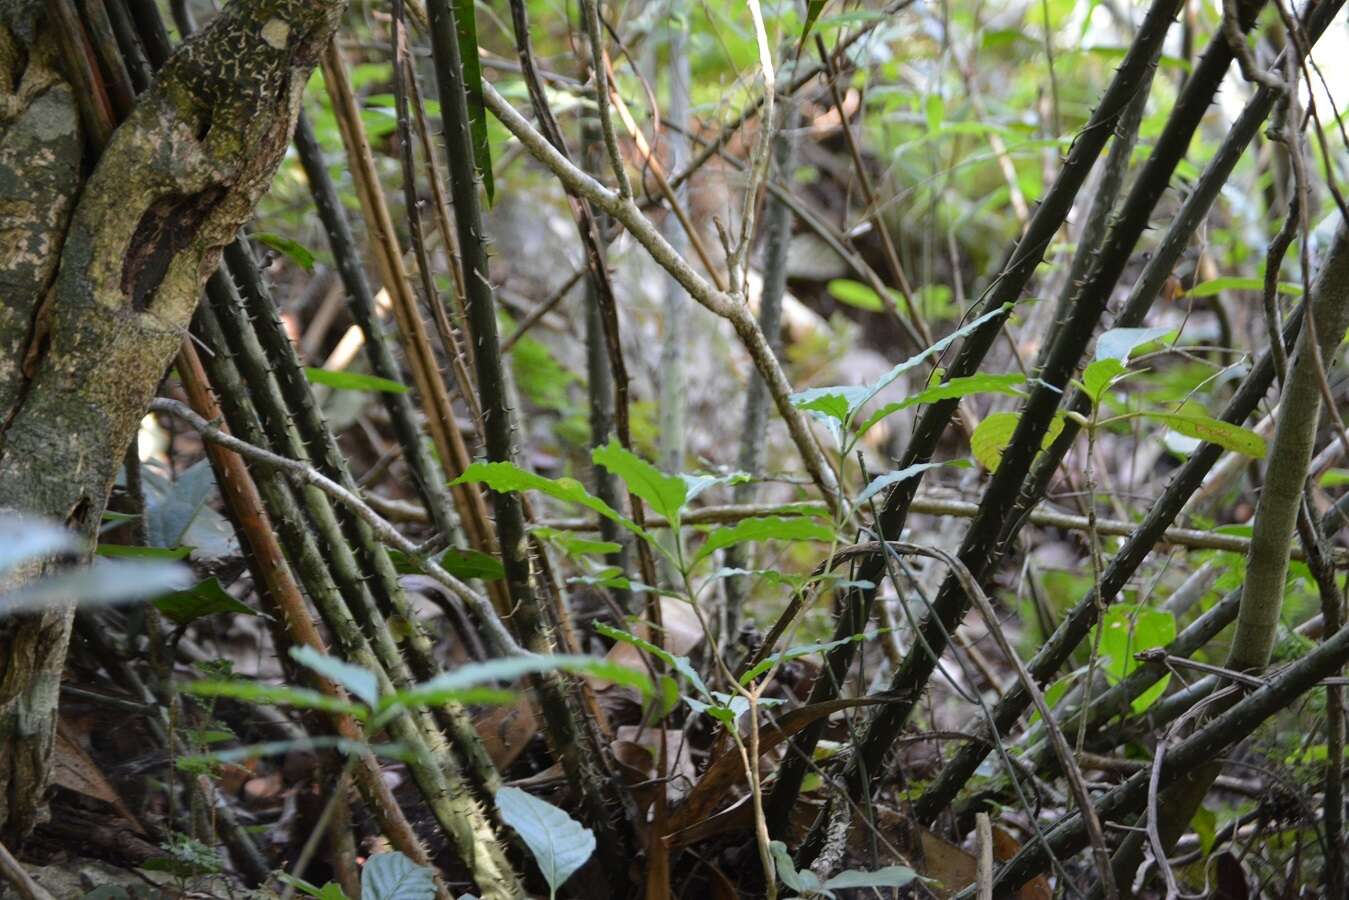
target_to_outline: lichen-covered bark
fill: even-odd
[[[33,32],[0,25],[0,293],[0,508],[43,514],[92,536],[127,444],[186,331],[203,282],[265,191],[290,139],[304,83],[336,26],[344,0],[235,0],[210,25],[177,51],[102,152],[86,183],[79,185],[81,141],[67,81],[59,74],[41,21]],[[71,610],[53,610],[39,616],[0,620],[0,829],[23,835],[40,820],[61,667],[69,633]]]

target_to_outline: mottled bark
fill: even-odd
[[[52,26],[32,13],[43,5],[8,2],[0,19],[0,324],[0,507],[53,517],[92,537],[120,463],[159,381],[181,343],[206,277],[266,189],[289,141],[304,85],[345,4],[339,0],[237,0],[176,52],[98,157],[86,181],[80,176],[87,167],[67,59],[58,59]],[[70,628],[71,609],[53,609],[41,615],[0,620],[0,828],[21,836],[41,820],[59,680]]]

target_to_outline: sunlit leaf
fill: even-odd
[[[1159,412],[1142,413],[1145,417],[1162,423],[1184,436],[1215,444],[1225,449],[1258,459],[1264,459],[1268,450],[1266,440],[1252,430],[1204,415],[1183,411],[1175,413]]]
[[[615,438],[611,438],[608,444],[592,451],[592,458],[594,462],[605,467],[610,473],[621,479],[631,492],[646,502],[654,512],[672,522],[676,521],[687,497],[688,486],[683,478],[677,475],[667,475],[640,457],[622,447]]]
[[[277,234],[264,232],[260,233],[255,232],[249,236],[254,240],[286,256],[306,271],[312,271],[315,263],[315,257],[313,253],[297,241],[282,236]]]
[[[998,412],[987,416],[976,428],[970,440],[972,452],[978,462],[990,472],[996,472],[1004,451],[1010,443],[1020,420],[1020,412]],[[1047,449],[1051,445],[1063,428],[1063,417],[1056,416],[1051,421],[1042,442],[1042,447]]]
[[[312,367],[306,367],[304,371],[306,378],[309,382],[340,390],[367,391],[401,394],[407,392],[408,388],[401,383],[376,376],[351,372]]]
[[[827,542],[833,539],[833,530],[824,523],[802,518],[784,518],[773,516],[745,519],[733,525],[720,527],[712,531],[694,556],[693,565],[719,550],[733,545],[750,541],[778,540],[791,541],[816,541]]]

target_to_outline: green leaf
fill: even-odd
[[[826,652],[836,647],[850,642],[861,641],[874,637],[882,632],[856,634],[829,642],[807,644],[791,648],[769,656],[740,676],[739,684],[746,685],[781,661],[788,661],[817,653]]]
[[[798,408],[819,413],[845,424],[860,407],[873,398],[907,371],[944,352],[951,344],[995,319],[1006,315],[1014,304],[1006,304],[979,317],[936,342],[928,348],[896,365],[874,383],[868,385],[813,388],[791,395],[790,402]]]
[[[224,589],[217,578],[213,577],[196,585],[188,590],[166,595],[154,600],[155,607],[177,625],[186,625],[199,618],[210,615],[228,613],[256,616],[257,612],[232,596]]]
[[[855,504],[861,505],[881,491],[915,477],[931,469],[945,466],[962,467],[968,467],[969,463],[965,460],[951,460],[942,462],[914,464],[902,469],[893,471],[877,477],[870,482],[867,486],[855,499]]]
[[[315,257],[313,253],[301,244],[291,239],[272,233],[252,233],[252,239],[266,246],[283,254],[307,271],[312,271],[315,263]]]
[[[146,528],[146,542],[153,548],[176,548],[183,543],[189,529],[207,503],[215,487],[214,476],[208,460],[202,459],[187,469],[172,481],[144,472],[147,487],[156,486],[153,492],[147,491]]]
[[[752,477],[747,473],[738,471],[722,475],[696,474],[682,473],[678,476],[685,482],[687,492],[684,502],[686,506],[707,489],[719,485],[734,485],[753,481]]]
[[[474,0],[453,0],[454,19],[456,24],[463,81],[467,104],[468,122],[474,161],[481,178],[489,207],[494,201],[494,183],[480,62],[476,32]]]
[[[1093,405],[1099,405],[1102,398],[1113,382],[1127,370],[1125,366],[1120,360],[1114,358],[1098,359],[1087,366],[1083,373],[1082,381],[1085,391],[1092,401]]]
[[[1252,430],[1204,415],[1183,411],[1175,413],[1155,412],[1142,413],[1145,417],[1163,423],[1180,434],[1217,445],[1225,449],[1258,459],[1265,458],[1267,451],[1266,440]]]
[[[481,690],[484,686],[501,681],[513,681],[523,676],[555,671],[571,671],[634,687],[648,697],[653,691],[652,684],[645,674],[597,657],[569,655],[531,655],[518,657],[501,658],[465,665],[395,694],[391,701],[409,708],[433,706],[452,701],[487,702],[496,699],[509,699],[504,692],[495,689]]]
[[[677,475],[667,475],[640,457],[621,446],[616,439],[612,438],[608,444],[593,451],[592,458],[594,462],[605,467],[610,473],[620,478],[632,493],[646,502],[654,512],[673,523],[677,522],[687,495],[688,487],[683,478]]]
[[[885,308],[885,303],[877,293],[870,287],[862,283],[847,279],[835,279],[828,282],[827,289],[830,295],[844,304],[870,312],[883,312]]]
[[[1197,284],[1184,295],[1193,298],[1203,298],[1216,295],[1224,291],[1232,290],[1264,292],[1264,279],[1260,277],[1246,277],[1224,276]],[[1295,296],[1301,296],[1303,292],[1302,286],[1296,283],[1279,282],[1275,292]]]
[[[379,684],[376,675],[367,669],[321,653],[308,646],[303,645],[291,647],[290,653],[292,659],[333,682],[341,685],[353,695],[373,708],[379,702]]]
[[[803,47],[811,32],[812,28],[825,8],[827,0],[808,0],[806,16],[803,26],[802,32],[798,46],[798,56],[800,55],[799,48]]]
[[[1190,824],[1199,839],[1204,858],[1208,857],[1216,841],[1217,826],[1216,815],[1213,811],[1201,805],[1193,817]]]
[[[301,708],[349,714],[360,719],[368,718],[368,711],[364,706],[324,694],[314,690],[280,685],[269,685],[241,680],[199,680],[182,685],[183,692],[200,697],[223,697],[256,704],[282,704]]]
[[[898,402],[885,405],[866,420],[858,429],[859,434],[864,434],[881,421],[893,413],[916,405],[933,403],[951,399],[957,399],[980,393],[995,393],[1018,397],[1020,392],[1015,388],[1025,383],[1025,376],[1018,374],[977,374],[970,376],[956,378],[944,383],[937,383],[915,395]]]
[[[631,521],[588,492],[581,483],[572,478],[549,479],[524,470],[509,462],[473,462],[453,484],[468,483],[481,483],[498,492],[536,491],[563,501],[580,505],[616,522],[628,530],[646,539],[647,533]]]
[[[945,108],[944,101],[939,93],[933,92],[926,97],[924,103],[924,114],[928,132],[936,132],[940,130],[945,117]]]
[[[978,462],[990,472],[996,472],[1004,451],[1010,443],[1021,417],[1020,412],[998,412],[987,416],[976,428],[970,439],[972,452]],[[1063,429],[1063,417],[1055,416],[1048,428],[1042,442],[1042,448],[1048,448]]]
[[[276,874],[282,883],[293,886],[305,895],[323,900],[350,900],[340,886],[333,882],[329,882],[320,888],[305,880],[286,873],[282,872]]]
[[[372,391],[399,394],[406,393],[409,388],[398,382],[371,375],[312,367],[304,368],[306,378],[310,383],[323,385],[337,390]]]
[[[819,893],[823,888],[823,884],[817,875],[808,869],[797,871],[785,844],[780,841],[772,841],[769,846],[777,871],[778,878],[789,888],[801,894]]]
[[[597,540],[581,537],[572,532],[544,526],[539,526],[531,529],[532,533],[541,538],[552,542],[562,549],[565,554],[571,557],[577,557],[585,555],[617,553],[622,549],[621,545],[615,542]]]
[[[534,857],[542,874],[550,888],[550,896],[555,896],[557,891],[593,854],[596,844],[593,833],[579,824],[564,811],[517,788],[503,787],[496,792],[495,801],[502,820],[518,833]]]
[[[372,855],[367,861],[361,872],[361,900],[433,900],[437,891],[432,868],[417,865],[400,852],[394,851]]]
[[[683,656],[677,656],[647,640],[633,633],[596,621],[594,625],[596,631],[602,635],[631,645],[645,651],[668,665],[685,678],[703,695],[710,698],[712,694],[688,658]]]
[[[1098,338],[1094,355],[1097,361],[1109,359],[1117,360],[1122,363],[1127,363],[1132,352],[1139,347],[1160,339],[1174,332],[1174,329],[1165,327],[1152,327],[1148,328],[1117,328],[1106,331]]]
[[[450,548],[438,560],[439,564],[454,576],[465,580],[478,579],[485,581],[501,580],[505,577],[504,566],[495,556],[472,549]]]
[[[1115,606],[1107,610],[1101,624],[1100,645],[1106,677],[1113,684],[1125,678],[1140,665],[1133,655],[1150,649],[1166,646],[1176,637],[1176,626],[1174,617],[1170,612],[1148,608],[1130,608]],[[1133,701],[1132,708],[1136,713],[1144,711],[1165,692],[1170,676],[1166,675]]]
[[[871,871],[855,870],[847,870],[828,879],[824,884],[824,892],[831,895],[834,890],[854,888],[872,888],[887,887],[900,888],[906,886],[918,877],[917,873],[908,867],[895,865]]]
[[[834,536],[833,529],[824,523],[802,518],[784,518],[774,516],[745,519],[733,525],[718,528],[710,533],[692,561],[695,565],[720,549],[748,541],[778,540],[793,541],[831,541]]]
[[[184,559],[189,556],[193,548],[189,547],[164,547],[106,544],[99,544],[96,550],[98,556],[111,559],[137,559],[144,560],[177,561]]]

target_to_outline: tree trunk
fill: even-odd
[[[48,516],[93,539],[125,449],[184,336],[204,281],[267,187],[289,141],[304,85],[346,4],[340,0],[236,0],[196,37],[182,45],[98,155],[99,127],[90,115],[81,126],[79,98],[99,110],[101,82],[86,53],[61,53],[60,46],[86,47],[86,37],[43,13],[63,4],[0,0],[0,392],[0,509]],[[20,838],[41,821],[60,679],[74,605],[31,616],[0,618],[0,830]],[[1,589],[38,576],[42,565],[11,575]]]

